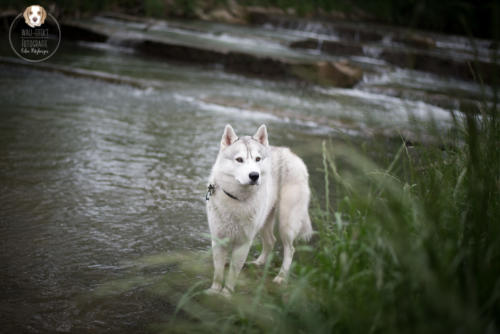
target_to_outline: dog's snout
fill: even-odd
[[[254,182],[256,182],[259,178],[259,173],[257,172],[252,172],[249,174],[249,178]]]
[[[37,21],[37,17],[33,17],[32,19],[35,23]]]

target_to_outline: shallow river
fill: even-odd
[[[209,246],[204,208],[206,180],[215,157],[224,125],[230,122],[240,134],[252,134],[262,122],[268,125],[271,144],[289,146],[304,159],[310,170],[315,197],[321,197],[321,142],[326,139],[341,141],[352,138],[359,142],[368,141],[370,131],[402,130],[413,128],[411,115],[425,119],[431,115],[445,128],[450,119],[446,110],[417,101],[409,101],[368,92],[366,87],[383,83],[422,87],[432,84],[445,90],[454,86],[446,80],[423,74],[416,79],[411,71],[387,69],[369,76],[355,89],[323,88],[279,81],[267,81],[228,73],[214,66],[205,67],[180,64],[142,57],[122,47],[96,43],[65,43],[49,63],[122,75],[141,82],[141,88],[8,65],[0,65],[0,312],[1,332],[85,332],[89,331],[136,332],[169,318],[175,305],[147,289],[144,283],[170,275],[171,266],[161,266],[136,274],[144,257],[187,251],[206,251]],[[111,282],[122,282],[119,291],[105,292]],[[12,57],[4,44],[1,55]],[[187,282],[196,283],[197,277],[186,277]],[[259,30],[262,37],[270,32]],[[466,90],[473,86],[462,83]]]

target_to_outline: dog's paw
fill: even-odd
[[[230,298],[231,296],[231,291],[226,288],[221,289],[223,290],[212,288],[210,288],[206,290],[203,292],[207,295],[212,296],[221,296],[226,298]]]
[[[221,292],[220,290],[220,295],[224,296],[226,298],[230,298],[232,296],[232,292],[229,289],[225,288],[224,289],[223,288]]]
[[[212,287],[210,288],[205,290],[204,293],[207,295],[220,295],[222,293],[220,289],[212,288]]]
[[[256,260],[248,262],[249,265],[261,266],[265,264],[265,261],[258,259],[256,259]]]
[[[280,275],[276,276],[273,280],[273,282],[279,285],[285,284],[286,282],[286,278]]]

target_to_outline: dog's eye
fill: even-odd
[[[31,12],[30,10],[29,15],[32,15],[32,11]]]
[[[243,158],[239,157],[234,160],[238,161],[236,162],[243,163]]]
[[[258,162],[262,159],[260,157],[256,157],[255,161],[256,159],[256,162]]]
[[[40,15],[40,11],[38,11],[37,14]]]

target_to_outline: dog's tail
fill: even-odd
[[[312,236],[313,232],[312,226],[309,215],[307,212],[305,216],[302,220],[302,223],[300,231],[298,237],[306,242],[310,240]]]

